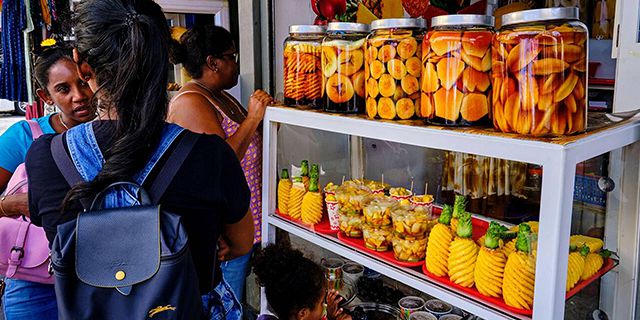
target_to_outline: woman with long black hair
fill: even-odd
[[[166,123],[168,100],[166,89],[171,44],[170,33],[160,7],[151,0],[84,0],[78,5],[75,26],[77,40],[74,55],[80,76],[86,80],[94,91],[99,113],[98,120],[77,129],[87,133],[84,137],[89,143],[74,142],[81,145],[74,152],[86,152],[98,156],[102,163],[76,164],[101,166],[97,174],[86,182],[70,188],[55,163],[50,151],[52,136],[46,136],[34,143],[27,157],[27,167],[30,177],[30,207],[35,223],[43,225],[51,242],[55,238],[57,225],[74,219],[81,210],[79,199],[90,198],[114,182],[129,181],[142,169],[158,146]],[[250,194],[244,175],[234,151],[220,137],[213,135],[201,135],[160,200],[164,209],[180,215],[189,238],[189,245],[195,265],[201,293],[208,292],[217,279],[211,279],[217,239],[222,236],[233,254],[242,255],[248,253],[253,243],[253,228],[249,205]],[[151,182],[158,173],[152,170],[147,181]],[[69,148],[69,136],[79,136],[70,131],[66,135]],[[60,213],[61,203],[68,209]]]

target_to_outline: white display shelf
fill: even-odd
[[[560,319],[564,318],[566,276],[571,220],[572,205],[576,165],[580,162],[632,144],[640,139],[640,121],[628,121],[578,135],[561,138],[532,138],[509,134],[498,133],[492,130],[472,128],[454,129],[426,125],[421,121],[393,121],[370,120],[361,115],[339,115],[281,107],[269,107],[266,112],[264,129],[263,202],[263,244],[275,241],[275,228],[279,228],[359,263],[426,293],[449,302],[463,309],[486,319],[518,319],[522,316],[490,306],[433,282],[411,269],[397,267],[378,260],[369,255],[346,246],[330,238],[316,234],[289,222],[267,214],[275,212],[277,178],[278,124],[286,124],[360,137],[382,140],[441,150],[461,152],[542,165],[543,173],[539,220],[538,251],[533,315],[534,319]],[[630,157],[638,159],[636,149]],[[619,214],[635,214],[622,212],[630,209],[621,209]]]

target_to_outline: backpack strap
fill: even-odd
[[[32,138],[34,141],[44,134],[38,122],[30,119],[31,120],[26,120],[30,128],[32,134]]]
[[[149,189],[149,194],[153,203],[158,204],[161,198],[189,154],[195,145],[200,136],[200,135],[185,130],[177,145],[160,170]]]
[[[51,143],[51,153],[58,168],[64,177],[68,184],[72,187],[84,181],[67,152],[64,146],[64,140],[65,134],[59,134],[54,136]],[[88,199],[79,200],[85,209],[89,209],[91,204]]]

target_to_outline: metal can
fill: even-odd
[[[324,87],[323,93],[324,110],[329,112],[352,113],[359,113],[364,111],[365,103],[365,77],[364,44],[369,31],[369,24],[355,23],[333,22],[328,24],[327,34],[322,44],[322,70],[324,77]]]
[[[323,26],[309,25],[292,25],[289,29],[290,36],[284,42],[284,103],[290,106],[295,106],[303,108],[322,108],[322,94],[323,78],[321,66],[321,45],[327,29]]]
[[[421,60],[422,42],[424,34],[425,23],[423,19],[402,18],[398,19],[384,19],[373,21],[371,25],[372,32],[367,38],[367,43],[365,55],[366,92],[367,96],[366,107],[368,118],[397,119],[410,119],[415,116],[416,106],[420,106],[420,88],[419,81],[422,71]]]
[[[423,43],[422,58],[423,64],[421,84],[421,104],[418,113],[420,117],[425,118],[431,123],[442,125],[463,126],[486,124],[490,123],[491,83],[491,42],[494,35],[494,17],[482,15],[448,15],[435,17],[431,21],[433,29],[425,37]]]
[[[492,74],[493,78],[493,123],[495,128],[502,131],[537,136],[557,136],[583,132],[586,128],[587,115],[588,33],[586,26],[578,20],[578,8],[551,8],[524,11],[503,15],[502,20],[503,26],[494,39],[493,44]]]

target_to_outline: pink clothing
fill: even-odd
[[[254,227],[254,244],[261,242],[261,219],[262,197],[262,137],[257,131],[253,136],[245,154],[241,162],[241,166],[243,170],[249,187],[251,191],[251,196],[250,209],[253,217]],[[217,105],[211,98],[197,91],[184,91],[172,99],[177,99],[180,95],[187,93],[197,93],[207,98],[220,114],[223,118],[221,125],[226,134],[225,139],[234,134],[241,125],[229,118]],[[231,101],[236,101],[234,97],[225,92],[221,92]],[[243,107],[236,103],[238,108]]]

